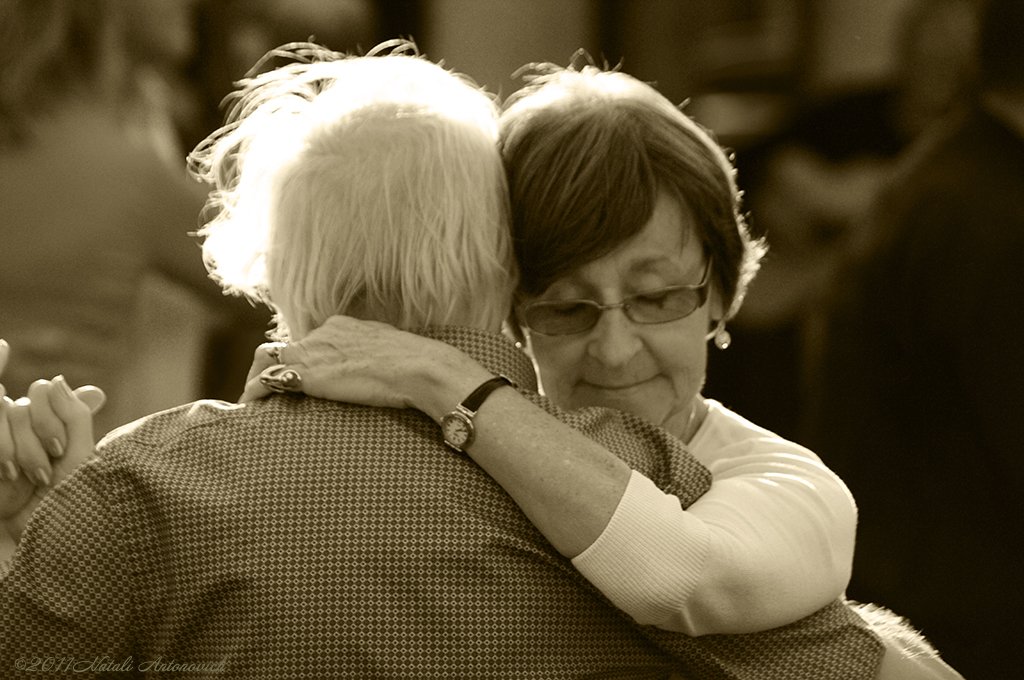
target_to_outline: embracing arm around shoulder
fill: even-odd
[[[806,457],[763,452],[758,456],[737,450],[734,457],[703,461],[690,455],[682,442],[641,420],[593,408],[567,414],[538,396],[503,387],[491,393],[475,417],[476,438],[467,449],[468,455],[502,486],[545,537],[618,607],[641,623],[695,635],[757,631],[791,623],[827,605],[842,593],[849,578],[856,510],[844,485],[810,454]],[[285,362],[300,368],[305,392],[314,396],[369,405],[419,409],[437,421],[493,374],[461,351],[445,343],[396,330],[385,325],[334,316],[325,328],[288,347]],[[654,481],[630,467],[620,447],[646,446],[651,457],[714,475],[710,487],[682,489],[652,473]]]
[[[771,437],[750,437],[717,448],[710,445],[715,429],[720,429],[721,407],[716,405],[690,448],[713,473],[712,489],[686,508],[634,470],[630,485],[605,532],[589,549],[573,560],[575,566],[618,606],[642,622],[693,635],[754,632],[785,625],[812,613],[843,593],[850,579],[856,524],[856,508],[845,484],[810,453],[791,443]],[[694,552],[696,536],[703,536],[706,547],[699,562]],[[715,455],[702,455],[706,446]]]
[[[710,489],[686,509],[677,496],[669,494],[599,444],[509,388],[494,393],[477,413],[477,438],[467,453],[511,495],[527,516],[562,554],[615,604],[639,622],[693,635],[753,632],[781,626],[810,615],[843,593],[851,575],[856,509],[845,485],[810,453],[792,453],[797,447],[782,441],[727,446],[725,455],[705,462],[713,477]],[[489,373],[448,368],[432,376],[433,387],[416,394],[411,401],[437,420]],[[622,428],[621,420],[606,418],[598,428]],[[454,376],[475,373],[468,385]],[[666,455],[689,456],[682,446]]]

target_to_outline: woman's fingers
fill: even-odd
[[[254,354],[253,363],[246,378],[247,385],[254,378],[256,378],[263,370],[281,362],[280,354],[284,345],[281,343],[263,343],[255,350]]]
[[[92,455],[94,440],[92,414],[105,403],[105,393],[97,387],[88,386],[72,391],[62,375],[52,381],[40,380],[30,385],[28,397],[5,403],[5,420],[7,437],[4,436],[4,428],[0,426],[0,465],[4,470],[4,479],[12,479],[11,473],[24,476],[38,486],[48,487],[59,481]],[[14,467],[6,465],[5,461],[13,462]]]
[[[253,363],[248,373],[244,390],[238,401],[242,403],[257,400],[271,394],[271,390],[260,380],[261,374],[267,369],[282,362],[284,343],[264,343],[255,350]]]
[[[54,414],[59,417],[66,429],[67,443],[65,455],[60,459],[53,461],[53,484],[59,482],[82,463],[92,457],[94,449],[94,435],[92,417],[94,410],[90,403],[102,405],[105,396],[99,388],[80,388],[73,392],[67,384],[63,376],[58,376],[53,382],[48,397],[49,404]]]
[[[288,368],[295,368],[301,376],[303,393],[311,396],[372,406],[407,408],[411,403],[407,391],[416,374],[412,365],[417,365],[426,346],[434,342],[384,323],[362,320],[336,314],[296,343],[290,344],[282,354],[282,363]]]
[[[8,423],[8,409],[11,401],[6,395],[6,389],[0,382],[0,481],[12,481],[17,479],[18,471],[14,457],[14,446]],[[9,357],[9,344],[0,338],[0,378],[3,373]]]
[[[8,411],[11,401],[6,395],[6,389],[0,382],[0,482],[17,480],[18,470],[15,460],[15,450],[8,423]],[[0,338],[0,377],[2,375],[7,363],[9,355],[9,344]]]
[[[265,385],[264,386],[258,375],[254,378],[250,379],[246,384],[245,388],[238,400],[240,404],[257,400],[267,396],[273,392]]]
[[[51,391],[52,383],[48,380],[37,380],[30,385],[27,395],[29,402],[29,411],[32,428],[40,444],[50,457],[59,458],[63,456],[67,445],[67,436],[64,424],[51,407],[48,396]]]
[[[15,446],[9,425],[9,411],[13,403],[4,393],[3,386],[0,384],[0,481],[15,481],[19,476],[19,470],[15,458]]]
[[[444,344],[402,331],[384,323],[367,321],[336,314],[298,341],[284,346],[279,343],[263,344],[256,350],[245,388],[239,402],[252,401],[266,396],[275,390],[292,391],[299,389],[309,396],[373,406],[405,408],[414,403],[407,393],[410,377],[415,375],[424,352],[438,345],[448,349]],[[300,380],[284,380],[293,374]]]
[[[15,449],[15,459],[19,467],[36,485],[49,486],[52,478],[52,471],[48,455],[36,435],[32,427],[29,398],[21,398],[8,406],[8,420]]]
[[[4,386],[0,382],[0,482],[28,481],[39,486],[47,487],[59,480],[92,454],[93,444],[92,414],[101,409],[106,400],[105,392],[95,386],[84,386],[72,392],[61,375],[52,381],[40,380],[30,386],[27,397],[14,402],[7,398]],[[0,338],[0,375],[6,366],[10,351],[8,344]]]
[[[5,400],[0,424],[8,424],[9,432],[14,458],[21,469],[17,481],[0,481],[0,516],[3,520],[3,527],[13,540],[17,541],[31,514],[51,488],[93,455],[92,409],[102,406],[105,396],[97,387],[79,388],[84,400],[71,390],[62,375],[51,381],[40,381],[31,388],[32,399],[24,398],[12,403]],[[40,437],[50,437],[55,426],[61,430],[64,444],[61,456],[49,459]]]

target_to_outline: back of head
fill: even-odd
[[[500,125],[501,146],[509,181],[517,259],[521,272],[520,294],[534,297],[571,270],[606,255],[639,233],[651,218],[659,192],[665,190],[688,205],[696,217],[698,233],[685,236],[698,239],[714,261],[714,280],[730,313],[735,312],[762,253],[762,245],[751,239],[739,209],[739,197],[730,160],[709,134],[652,87],[620,72],[589,67],[564,69],[546,64],[534,66],[526,87],[509,98]]]
[[[988,0],[983,5],[978,42],[978,57],[979,75],[982,87],[1018,91],[1024,90],[1024,42],[1021,38],[1024,33],[1024,3],[1019,0]]]
[[[496,143],[496,110],[492,99],[470,83],[419,57],[395,51],[385,56],[347,57],[310,45],[286,54],[300,60],[246,81],[226,125],[193,152],[193,168],[216,187],[208,207],[216,215],[203,230],[205,258],[213,276],[229,291],[270,301],[279,313],[279,335],[298,338],[338,313],[387,322],[408,329],[446,323],[496,329],[506,314],[515,278],[507,222],[507,193]]]

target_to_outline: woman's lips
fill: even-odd
[[[598,391],[611,392],[625,392],[646,385],[655,379],[654,377],[637,381],[626,382],[616,381],[612,381],[598,382],[586,380],[582,381],[581,385],[585,388]]]

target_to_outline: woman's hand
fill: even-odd
[[[86,386],[73,392],[61,375],[52,381],[38,380],[30,388],[28,397],[11,402],[0,383],[0,528],[8,544],[17,542],[28,519],[47,491],[92,455],[94,442],[93,437],[92,414],[100,408],[106,399],[101,389]],[[10,354],[8,345],[0,340],[0,376]]]
[[[397,329],[385,323],[360,320],[344,316],[333,316],[323,325],[300,340],[283,346],[278,343],[263,344],[257,349],[240,402],[251,401],[265,396],[272,391],[261,382],[261,374],[281,364],[298,372],[301,377],[301,392],[315,397],[370,406],[397,408],[418,408],[437,420],[490,374],[465,354],[447,344]]]

